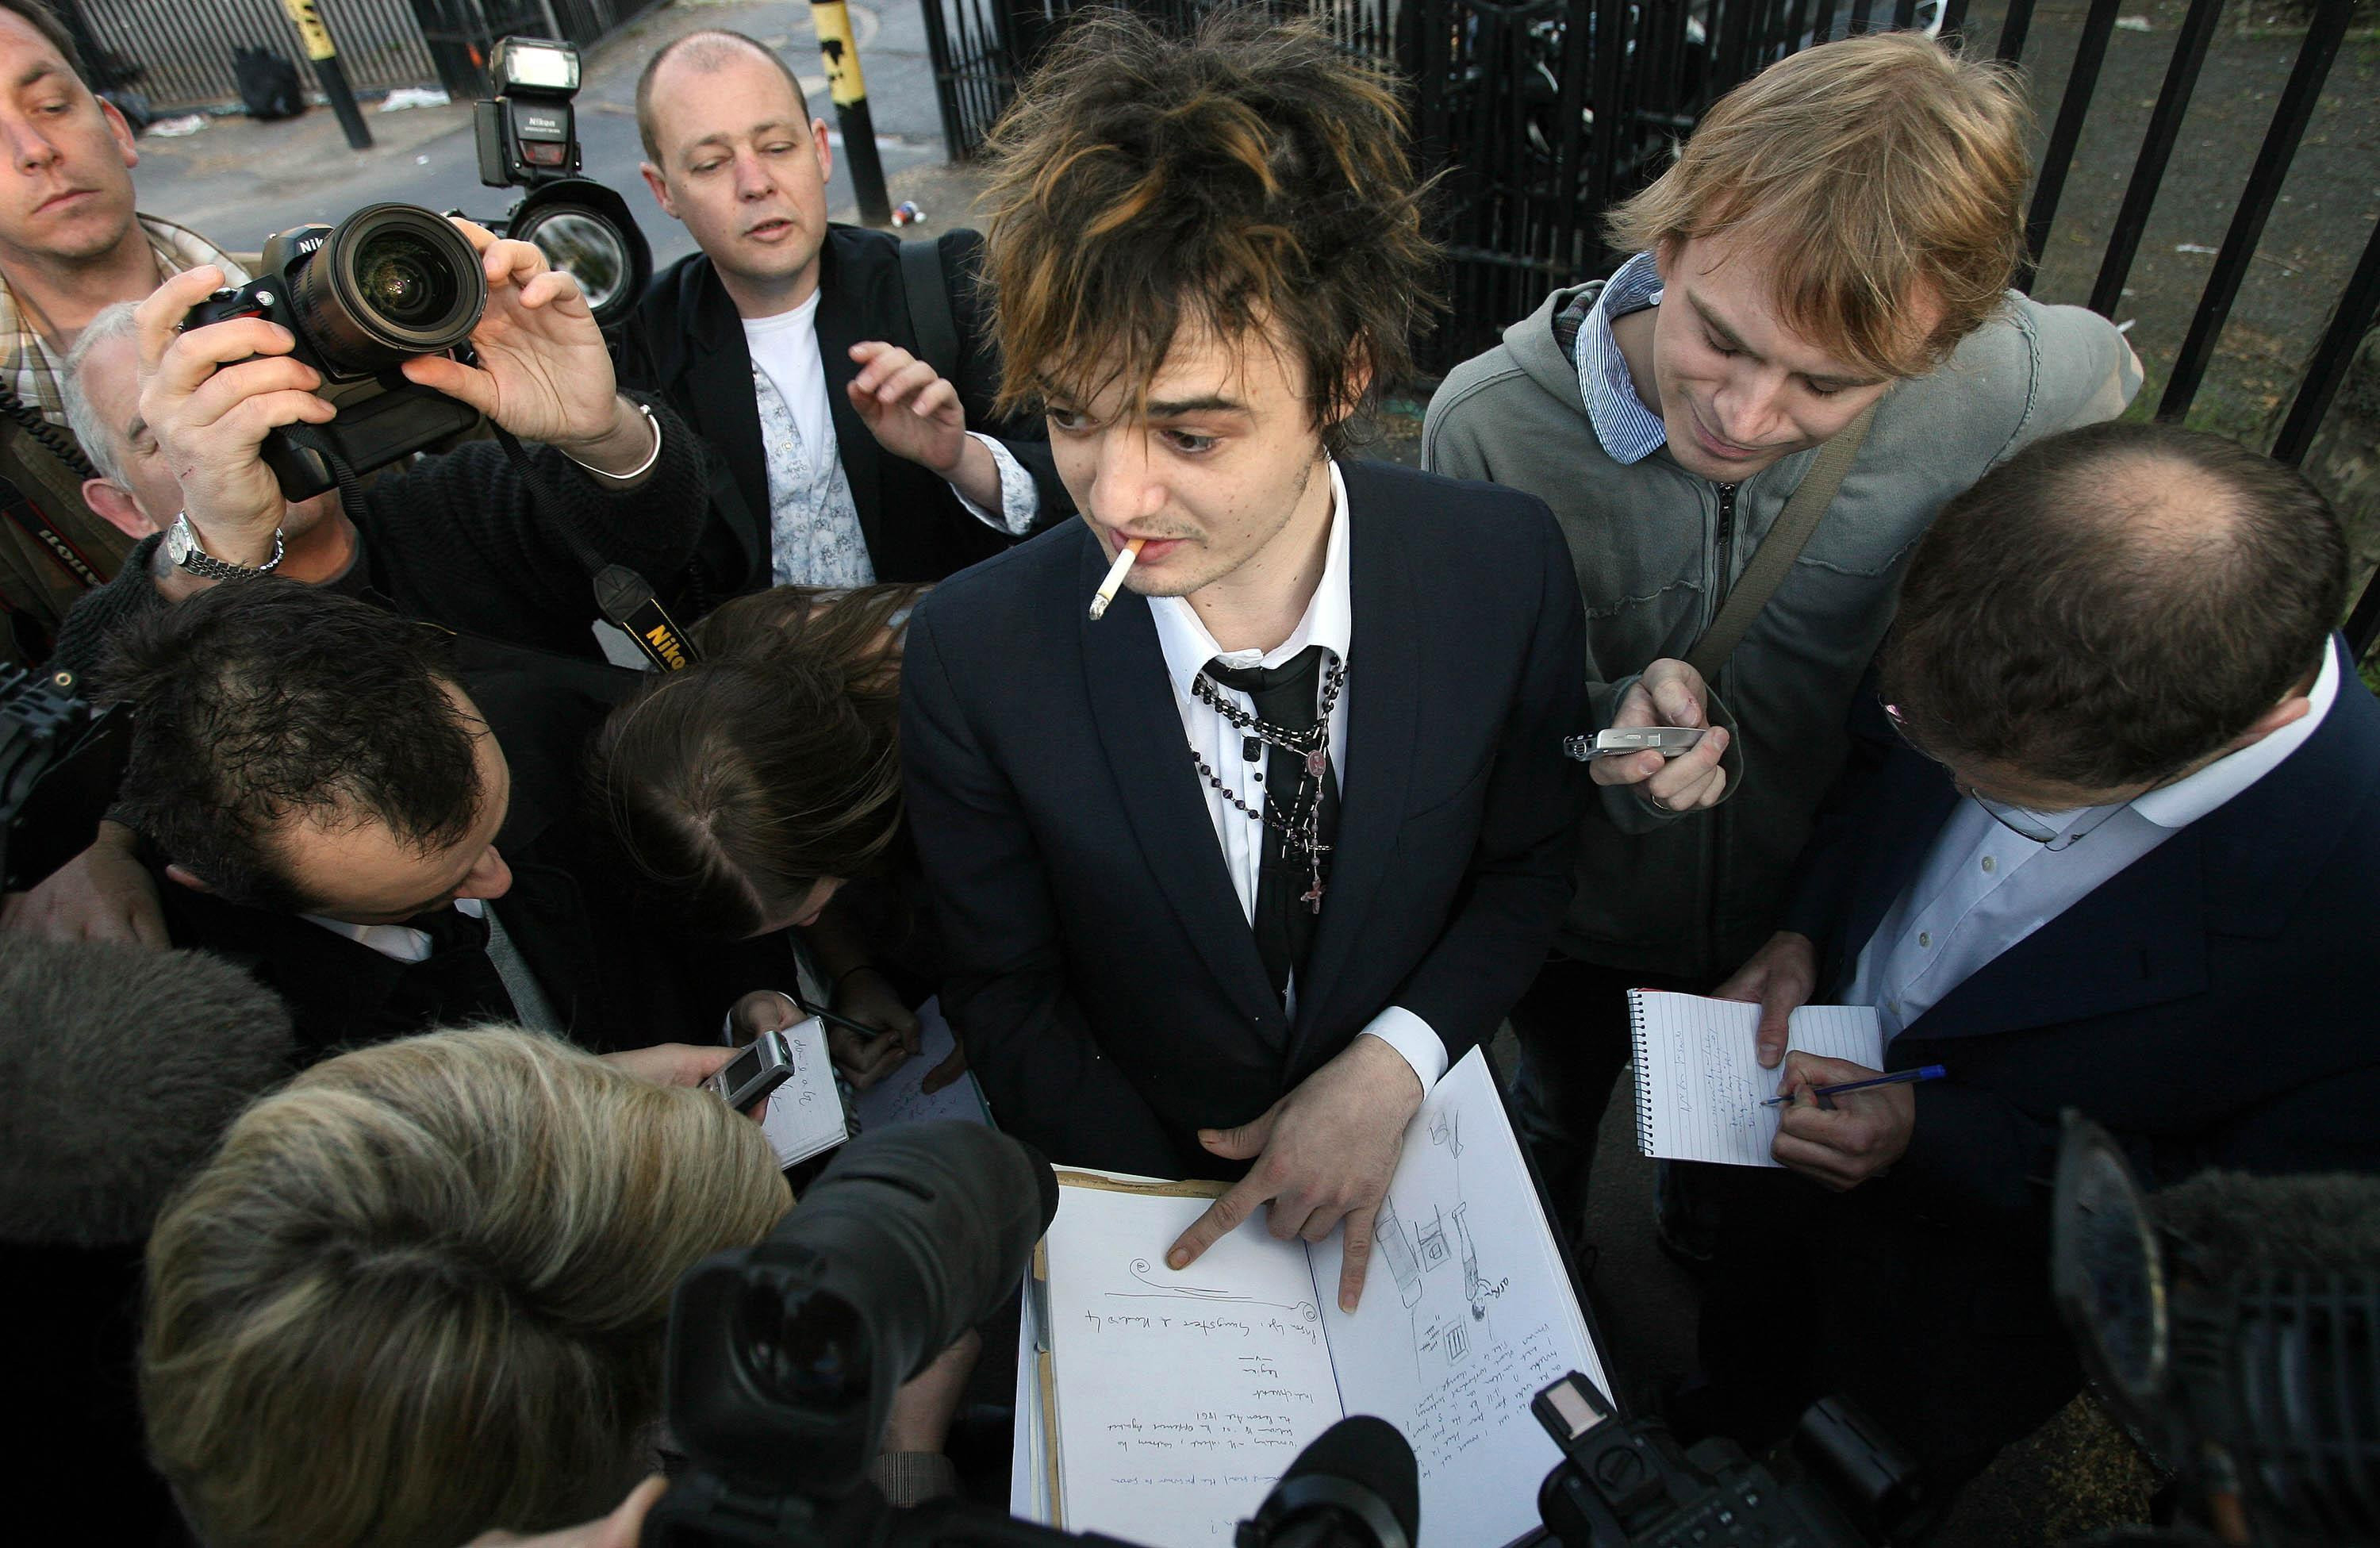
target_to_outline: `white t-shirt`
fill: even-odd
[[[815,323],[821,293],[814,288],[808,299],[791,311],[765,318],[742,320],[751,361],[769,377],[786,404],[809,457],[820,466],[839,455]]]

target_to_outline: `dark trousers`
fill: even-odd
[[[1598,1127],[1618,1077],[1632,1054],[1626,993],[1631,987],[1702,993],[1706,984],[1555,957],[1549,959],[1509,1016],[1524,1055],[1514,1095],[1522,1132],[1544,1177],[1560,1229],[1579,1238]]]
[[[2046,1240],[1928,1217],[1879,1179],[1840,1195],[1793,1173],[1754,1168],[1698,1167],[1719,1207],[1715,1259],[1706,1283],[1698,1345],[1709,1388],[1696,1429],[1718,1430],[1755,1448],[1784,1437],[1807,1404],[1830,1394],[1850,1397],[1919,1464],[1931,1486],[1954,1487],[1982,1469],[2000,1447],[2031,1432],[2070,1399],[2082,1383],[2079,1363],[2049,1295]]]

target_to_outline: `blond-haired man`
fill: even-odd
[[[1588,619],[1587,677],[1597,726],[1667,724],[1714,727],[1696,750],[1668,762],[1648,752],[1596,763],[1602,811],[1585,824],[1578,890],[1555,955],[1512,1018],[1527,1054],[1523,1116],[1564,1212],[1575,1225],[1594,1125],[1625,1053],[1623,989],[1650,982],[1704,990],[1766,939],[1815,809],[1843,762],[1845,711],[1890,617],[1900,565],[1942,503],[2034,438],[2117,414],[2138,386],[2138,363],[2115,328],[2090,311],[2038,304],[2006,289],[2022,255],[2026,112],[2012,77],[1912,33],[1827,43],[1780,62],[1720,100],[1657,184],[1613,212],[1611,245],[1637,253],[1609,280],[1558,291],[1492,349],[1452,372],[1429,406],[1423,455],[1433,470],[1512,484],[1547,498],[1567,536]],[[1711,682],[1686,662],[1827,444],[1873,410],[1855,457],[1814,531]]]

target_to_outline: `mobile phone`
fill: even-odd
[[[795,1061],[781,1030],[771,1030],[762,1033],[703,1084],[737,1111],[745,1111],[767,1097],[794,1073]]]
[[[1648,726],[1620,729],[1607,729],[1591,736],[1574,736],[1564,738],[1563,749],[1566,755],[1583,762],[1647,750],[1657,750],[1666,758],[1675,758],[1695,747],[1703,737],[1706,728],[1671,726]]]

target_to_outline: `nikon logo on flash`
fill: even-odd
[[[645,639],[673,670],[684,669],[687,664],[678,640],[667,625],[658,625],[644,632]]]

